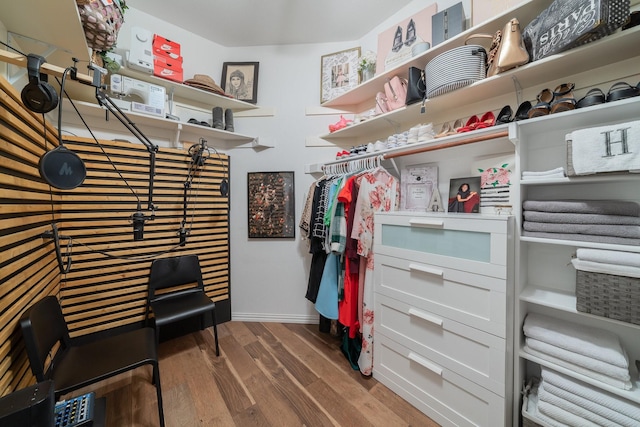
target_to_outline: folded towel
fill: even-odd
[[[544,390],[539,388],[539,395],[538,408],[539,412],[567,426],[576,427],[592,427],[596,426],[600,427],[605,426],[609,426],[618,427],[613,424],[604,424],[593,422],[580,415],[577,415],[569,411],[550,402],[543,400],[545,396]]]
[[[571,260],[574,267],[579,270],[614,275],[618,276],[640,278],[640,268],[638,267],[627,266],[586,261],[576,258]]]
[[[557,427],[566,427],[566,424],[563,424],[556,420],[547,416],[539,411],[538,406],[539,403],[538,398],[538,387],[536,386],[531,390],[523,403],[524,412],[525,411],[529,418],[533,419],[536,423],[544,426]]]
[[[560,167],[549,170],[541,171],[523,171],[522,174],[523,177],[528,176],[526,177],[540,176],[551,175],[562,174],[564,177],[564,167]]]
[[[578,241],[599,243],[636,246],[640,245],[640,239],[595,235],[582,234],[564,233],[556,233],[536,232],[524,230],[523,229],[522,236],[529,237],[546,239]]]
[[[577,175],[591,174],[601,172],[626,171],[640,169],[640,120],[623,123],[577,130],[566,137],[572,141],[570,154],[574,170]],[[624,147],[621,141],[625,140]]]
[[[605,418],[586,409],[572,403],[547,391],[544,381],[540,383],[538,391],[539,404],[543,404],[541,411],[557,419],[559,415],[571,422],[576,422],[575,417],[579,417],[581,420],[594,423],[599,426],[614,427],[622,427],[621,425]],[[554,410],[557,408],[563,411],[559,413]],[[572,418],[567,418],[567,414],[571,414]]]
[[[523,221],[523,229],[529,231],[551,233],[569,233],[574,234],[597,235],[612,237],[617,237],[637,239],[640,238],[640,226],[622,225],[590,224],[554,223],[543,222]]]
[[[594,214],[617,215],[640,216],[640,205],[635,202],[616,200],[555,200],[547,201],[527,200],[523,202],[523,210],[530,210],[548,212],[581,213]]]
[[[620,367],[589,357],[563,349],[559,347],[528,337],[526,339],[526,345],[530,348],[577,365],[595,372],[617,379],[627,382],[631,380],[629,369]]]
[[[525,345],[522,349],[527,353],[554,364],[560,367],[568,369],[576,373],[600,382],[622,390],[630,390],[634,387],[630,381],[623,381],[609,377],[600,373],[592,371],[566,361],[559,359],[547,354],[532,349]]]
[[[555,173],[557,174],[537,175],[529,175],[525,176],[524,173],[521,180],[522,182],[533,181],[540,181],[548,179],[557,179],[566,178],[565,174],[563,173]]]
[[[628,358],[622,347],[618,336],[608,331],[558,319],[533,312],[528,314],[524,321],[523,330],[526,336],[549,344],[623,368],[629,369],[629,363]]]
[[[640,420],[636,420],[591,401],[577,396],[550,383],[543,381],[544,391],[551,395],[556,396],[573,405],[576,405],[577,408],[569,409],[571,406],[567,404],[564,408],[578,415],[582,408],[607,420],[606,422],[601,422],[604,426],[608,422],[612,422],[618,425],[629,427],[636,427],[640,424]],[[545,396],[545,400],[552,404],[552,399]],[[587,416],[585,418],[595,421]],[[557,405],[563,408],[563,404]]]
[[[574,379],[550,369],[542,367],[541,373],[543,380],[547,383],[566,391],[569,396],[574,396],[589,401],[636,421],[636,426],[640,424],[640,405],[626,400],[618,396],[603,390],[596,388],[581,381]]]
[[[640,253],[597,249],[583,248],[578,248],[576,252],[576,257],[583,261],[588,261],[611,264],[631,266],[634,267],[640,267]]]
[[[640,217],[625,216],[619,215],[588,214],[576,213],[564,213],[542,212],[528,210],[523,212],[524,220],[537,222],[560,223],[583,224],[598,224],[621,225],[640,225]]]

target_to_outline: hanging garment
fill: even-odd
[[[316,310],[323,316],[329,319],[336,320],[338,319],[338,286],[339,264],[339,255],[331,253],[327,255],[327,256],[315,304]]]

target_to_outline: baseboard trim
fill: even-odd
[[[312,324],[319,324],[319,315],[292,315],[278,314],[256,313],[239,313],[233,312],[231,317],[233,321],[256,322],[268,322],[289,323]]]

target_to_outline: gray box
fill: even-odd
[[[453,37],[458,34],[462,33],[466,28],[466,18],[465,16],[462,1],[432,16],[432,47]]]

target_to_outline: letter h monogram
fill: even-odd
[[[620,144],[621,152],[615,155],[630,154],[629,149],[627,138],[627,132],[628,128],[619,129],[610,131],[602,132],[603,135],[605,135],[605,147],[606,155],[602,157],[611,157],[615,154],[612,154],[612,144]],[[613,132],[620,132],[620,140],[612,141],[611,136]]]

